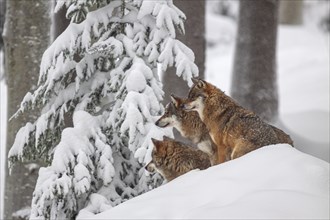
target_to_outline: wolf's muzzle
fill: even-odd
[[[170,124],[168,123],[161,122],[163,121],[160,119],[156,121],[155,124],[156,126],[161,127],[163,128],[168,126]]]
[[[194,106],[193,106],[188,103],[189,104],[184,104],[182,105],[182,109],[186,111],[190,111],[194,109]]]
[[[152,161],[148,163],[145,167],[146,170],[151,173],[155,172],[155,168],[153,162]]]

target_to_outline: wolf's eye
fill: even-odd
[[[197,98],[201,98],[204,99],[205,97],[205,95],[203,94],[198,94]]]
[[[200,97],[202,98],[206,97],[201,93],[196,93],[198,92],[194,93],[193,93],[190,98],[192,100],[194,100]]]

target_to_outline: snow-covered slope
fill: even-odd
[[[329,163],[301,152],[285,144],[264,147],[242,157],[226,163],[212,167],[204,171],[194,170],[160,187],[126,202],[100,214],[94,216],[94,219],[303,219],[329,219]],[[92,218],[82,212],[78,219]]]

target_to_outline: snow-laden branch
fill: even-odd
[[[56,146],[53,161],[50,167],[40,169],[38,181],[34,193],[32,204],[32,209],[31,218],[35,218],[43,216],[44,218],[57,219],[62,218],[66,212],[71,212],[77,209],[77,203],[79,203],[79,198],[85,198],[91,193],[96,182],[101,180],[104,185],[108,185],[112,180],[115,174],[115,169],[113,165],[112,151],[110,146],[107,143],[107,139],[101,130],[102,124],[100,117],[94,117],[83,111],[78,111],[74,113],[73,119],[74,127],[65,129],[62,133],[61,142]],[[49,213],[44,211],[49,209],[54,209],[60,211],[57,213]]]

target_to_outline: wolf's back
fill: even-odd
[[[210,158],[207,154],[200,150],[192,147],[186,146],[184,144],[174,143],[173,149],[173,153],[170,161],[172,162],[167,165],[169,169],[169,170],[173,170],[173,172],[177,172],[177,176],[181,175],[190,171],[194,169],[199,169],[201,170],[206,169],[211,166]]]

